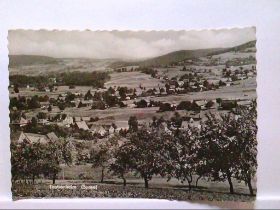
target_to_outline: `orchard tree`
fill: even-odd
[[[118,141],[119,137],[118,136],[114,136],[105,141],[100,143],[93,148],[90,152],[90,162],[91,162],[93,167],[101,167],[101,183],[103,183],[104,179],[104,173],[105,171],[109,166],[113,156],[114,152],[118,146]]]
[[[200,148],[200,154],[204,154],[204,160],[208,169],[207,174],[211,176],[214,181],[223,181],[227,180],[230,186],[230,193],[234,193],[234,191],[232,179],[237,170],[237,162],[236,157],[238,152],[237,147],[237,139],[238,125],[233,115],[231,114],[220,115],[220,117],[216,117],[215,115],[210,113],[211,114],[206,115],[207,119],[204,123],[202,127],[201,133]]]
[[[123,180],[123,186],[125,187],[127,182],[125,176],[125,174],[129,172],[130,168],[131,164],[132,166],[131,159],[131,154],[128,153],[125,146],[121,146],[113,153],[113,157],[112,162],[109,167],[109,170],[113,173],[111,174],[116,175]]]
[[[60,164],[65,163],[68,165],[72,164],[73,158],[71,151],[74,150],[70,141],[64,138],[60,138],[59,140],[51,142],[45,144],[45,148],[44,155],[45,153],[43,170],[45,175],[48,175],[52,177],[52,182],[54,185],[57,178],[57,175],[61,170]]]
[[[180,180],[183,184],[186,180],[190,191],[191,189],[191,184],[193,180],[193,177],[196,173],[196,168],[198,160],[197,157],[198,148],[199,144],[198,145],[197,137],[199,132],[197,128],[188,126],[190,127],[185,130],[178,130],[174,131],[173,138],[169,138],[170,142],[164,150],[168,155],[168,159],[165,161],[170,164],[168,165],[169,170],[167,174],[168,180],[170,180],[172,176]]]
[[[123,149],[127,151],[130,156],[130,168],[136,172],[136,174],[140,174],[140,175],[144,180],[145,188],[149,188],[149,182],[154,175],[160,174],[162,167],[162,158],[159,154],[159,149],[161,146],[158,141],[159,139],[156,134],[155,130],[148,130],[146,126],[142,126],[138,131],[130,133],[128,137],[128,142],[125,144]]]
[[[13,181],[24,178],[25,179],[28,174],[28,168],[27,163],[28,165],[28,159],[24,157],[25,150],[29,150],[28,147],[30,146],[28,142],[26,141],[24,141],[18,144],[13,142],[11,142],[11,167],[12,181]]]
[[[257,141],[256,137],[257,133],[256,117],[257,117],[256,107],[253,103],[253,108],[242,108],[238,110],[237,120],[238,126],[237,143],[238,157],[237,155],[238,170],[236,174],[236,178],[245,182],[249,189],[250,195],[254,195],[253,188],[251,182],[256,173],[257,163]]]
[[[108,160],[110,159],[109,148],[108,148],[104,145],[100,145],[99,147],[92,150],[91,149],[90,157],[90,161],[91,161],[93,165],[91,166],[96,167],[101,167],[101,181],[99,182],[103,183],[104,179],[104,172],[105,170],[108,166]]]

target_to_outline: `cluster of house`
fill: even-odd
[[[57,123],[57,125],[66,127],[70,128],[71,127],[75,129],[76,130],[80,130],[89,131],[93,134],[97,134],[103,137],[105,135],[114,133],[116,131],[114,127],[112,125],[108,126],[104,125],[99,125],[91,123],[89,122],[91,121],[90,117],[77,117],[67,116],[63,119],[61,119],[61,121]]]
[[[224,64],[235,66],[244,65],[253,64],[251,63],[256,63],[256,61],[255,57],[251,56],[243,58],[234,58],[230,60],[226,61],[226,63]]]
[[[255,64],[256,60],[254,56],[250,55],[246,57],[243,57],[243,55],[240,55],[240,57],[238,53],[236,54],[232,54],[235,56],[231,58],[230,58],[226,56],[209,56],[202,58],[200,58],[198,62],[194,63],[197,65],[213,66],[222,65],[240,66],[242,65]]]
[[[162,88],[160,89],[163,89],[162,93],[173,94],[177,93],[182,94],[190,92],[198,92],[217,89],[221,86],[229,86],[233,84],[231,79],[227,77],[228,78],[212,79],[207,79],[203,78],[202,74],[197,74],[198,71],[195,71],[196,73],[190,76],[187,74],[184,75],[179,78],[175,78],[169,79],[169,77],[165,75],[165,76],[159,78],[164,81],[166,89]],[[210,69],[205,69],[202,71],[210,71]]]
[[[231,82],[231,81],[238,80],[244,80],[250,78],[252,78],[256,76],[256,67],[254,65],[250,68],[245,68],[241,67],[237,68],[233,66],[232,66],[229,68],[223,69],[223,75],[221,75],[225,78],[227,78],[227,80]]]
[[[89,117],[74,117],[67,115],[65,116],[59,115],[59,117],[55,119],[55,121],[47,119],[38,120],[38,124],[48,125],[51,124],[55,124],[61,127],[71,128],[75,131],[79,131],[82,130],[91,132],[93,135],[97,134],[101,137],[103,137],[112,134],[121,130],[128,130],[128,123],[125,121],[117,121],[113,123],[107,122],[103,124],[92,122],[92,119]],[[25,119],[24,117],[20,117],[20,119],[15,122],[11,123],[18,125],[22,127],[26,126],[32,120]]]

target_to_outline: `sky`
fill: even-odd
[[[256,39],[256,32],[255,27],[248,27],[246,28],[223,29],[217,30],[185,31],[91,31],[87,30],[83,31],[61,31],[55,30],[51,31],[43,30],[10,30],[8,36],[9,45],[8,46],[10,55],[17,55],[21,54],[28,55],[41,55],[59,58],[80,57],[103,59],[107,58],[130,59],[141,59],[159,56],[175,51],[182,50],[186,50],[212,48],[222,48],[231,47],[251,41]]]

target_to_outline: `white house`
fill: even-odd
[[[102,136],[105,136],[107,132],[103,126],[99,125],[92,125],[91,129],[89,130],[94,134],[98,134]]]

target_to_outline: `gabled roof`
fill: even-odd
[[[31,143],[47,143],[49,140],[47,136],[45,135],[38,134],[32,133],[26,133],[22,132],[18,140],[18,142],[24,142],[22,141],[26,140]]]
[[[76,122],[76,124],[79,129],[88,130],[89,130],[89,129],[85,121],[79,121],[81,122]]]
[[[85,121],[90,121],[90,117],[82,117],[82,120]]]

